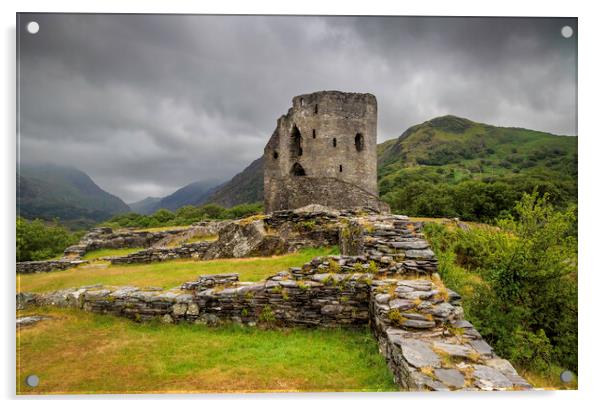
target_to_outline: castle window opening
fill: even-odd
[[[306,174],[304,168],[298,163],[294,163],[293,167],[292,165],[291,174],[294,176],[306,176]]]
[[[312,131],[312,135],[315,140],[316,137],[316,131],[314,128]]]
[[[305,102],[303,98],[301,98],[300,101],[301,106],[304,106],[305,104]]]
[[[273,157],[274,159],[278,159],[278,152],[276,151],[273,152]]]
[[[302,155],[302,152],[303,154],[301,143],[302,145],[302,139],[301,134],[297,126],[295,125],[294,124],[291,135],[292,139],[291,148],[291,156],[294,158]]]
[[[355,146],[357,151],[359,152],[363,151],[365,146],[364,143],[364,138],[362,134],[361,133],[357,133],[355,137]]]
[[[332,143],[334,148],[335,147],[337,146],[337,139],[335,138],[334,137]]]
[[[339,172],[342,172],[343,170],[343,169],[342,165],[339,165]]]
[[[318,114],[318,105],[316,104],[314,109],[314,113],[317,114]]]

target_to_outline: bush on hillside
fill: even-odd
[[[576,207],[561,211],[554,209],[546,194],[523,194],[511,214],[498,218],[495,227],[472,228],[467,231],[431,223],[426,226],[426,233],[439,257],[441,277],[451,289],[456,290],[464,297],[463,305],[468,318],[500,355],[522,367],[541,372],[549,371],[553,365],[577,372],[577,230]]]
[[[16,224],[16,258],[17,262],[28,261],[34,261],[48,259],[61,255],[65,248],[78,242],[82,233],[72,233],[57,222],[48,223],[38,219],[31,221],[25,219],[21,217],[17,217]]]

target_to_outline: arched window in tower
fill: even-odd
[[[334,137],[332,143],[333,147],[336,147],[337,145],[337,139],[335,138]]]
[[[357,151],[359,152],[363,151],[365,146],[364,142],[364,138],[362,134],[361,133],[357,133],[355,137],[355,146]]]
[[[302,155],[303,152],[302,147],[302,137],[300,132],[297,126],[293,124],[293,128],[291,134],[291,143],[290,148],[291,156],[293,159]]]
[[[276,159],[274,160],[278,159],[279,156],[277,151],[274,151],[273,154],[273,159]]]
[[[342,172],[343,170],[343,166],[341,165],[339,165],[339,172]]]
[[[314,109],[314,113],[317,114],[318,114],[318,105],[316,104]]]
[[[316,131],[314,128],[312,131],[312,135],[315,140],[316,137]]]
[[[306,176],[306,174],[304,168],[298,163],[294,163],[294,164],[291,169],[291,175],[296,176]]]

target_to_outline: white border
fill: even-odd
[[[5,90],[0,111],[4,125],[2,175],[4,198],[2,202],[0,247],[2,252],[5,306],[2,321],[3,368],[1,372],[2,395],[11,405],[17,401],[25,405],[41,403],[47,406],[81,405],[79,399],[86,398],[85,404],[106,407],[107,403],[131,404],[136,399],[143,399],[142,403],[151,406],[163,406],[175,397],[179,405],[207,404],[232,405],[242,403],[251,407],[268,405],[272,406],[303,407],[316,404],[332,405],[335,401],[346,406],[363,406],[375,404],[386,407],[455,404],[493,407],[521,403],[566,407],[574,404],[595,405],[598,383],[602,348],[599,344],[600,334],[600,308],[595,302],[600,296],[602,271],[597,268],[597,245],[600,238],[600,184],[598,160],[601,153],[602,121],[600,113],[602,93],[600,77],[602,70],[600,54],[602,16],[596,12],[595,2],[559,1],[532,2],[511,0],[501,0],[497,2],[457,0],[399,2],[346,0],[339,3],[320,0],[288,1],[224,1],[207,3],[198,1],[112,0],[65,1],[61,0],[24,0],[12,3],[2,2],[3,51],[2,78]],[[15,16],[17,12],[82,12],[268,14],[430,15],[487,16],[557,16],[579,17],[579,204],[580,232],[579,236],[580,270],[580,341],[579,392],[446,394],[310,394],[211,396],[141,396],[29,398],[14,398],[14,280],[15,153]],[[203,399],[196,403],[190,399]]]

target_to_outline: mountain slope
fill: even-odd
[[[78,220],[85,224],[93,223],[105,220],[116,214],[128,212],[129,208],[121,199],[103,190],[85,173],[73,167],[46,164],[44,165],[21,165],[20,171],[17,175],[17,214],[29,219],[38,218],[49,220],[56,218],[66,221],[73,221]]]
[[[128,203],[128,205],[132,211],[136,213],[145,215],[152,214],[157,205],[162,199],[161,197],[146,197],[145,199],[137,201],[132,203]]]
[[[249,166],[235,176],[229,181],[217,187],[213,193],[206,199],[205,203],[214,203],[226,207],[230,207],[244,203],[251,203],[263,201],[263,157],[252,162]]]
[[[577,202],[577,137],[559,136],[527,129],[498,127],[474,122],[453,116],[443,116],[414,126],[405,131],[399,138],[382,143],[378,148],[378,179],[381,198],[391,205],[394,211],[411,215],[457,217],[469,220],[487,221],[513,210],[514,204],[524,192],[548,193],[551,202],[561,208]]]
[[[472,168],[472,173],[485,173],[491,169],[503,173],[508,171],[526,169],[542,165],[555,170],[561,170],[558,164],[571,165],[572,155],[576,153],[577,139],[573,137],[563,137],[527,129],[498,127],[474,122],[469,120],[449,115],[433,119],[412,127],[405,131],[399,138],[387,141],[378,146],[379,173],[387,173],[394,168],[424,166],[444,166],[451,164],[467,169]]]
[[[217,183],[209,181],[197,181],[189,184],[179,189],[173,193],[163,198],[152,207],[151,213],[159,209],[166,209],[174,211],[183,206],[188,205],[199,205],[206,201],[207,197],[212,193],[215,188]]]

